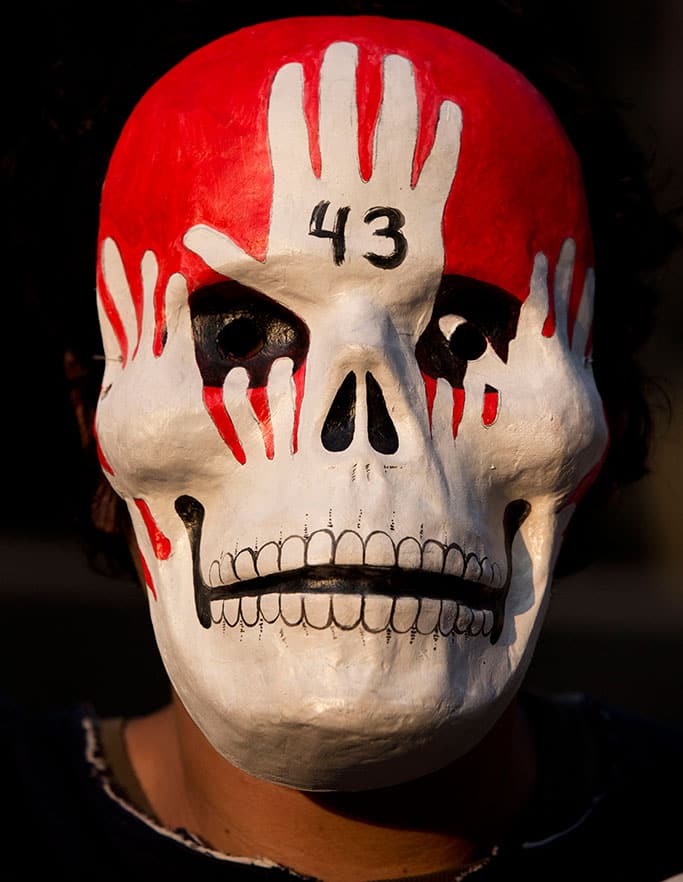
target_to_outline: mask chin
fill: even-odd
[[[496,643],[477,625],[472,610],[444,598],[369,593],[367,575],[328,582],[289,584],[283,593],[269,585],[258,597],[251,594],[211,600],[212,620],[208,629],[200,623],[186,570],[180,604],[151,603],[152,618],[162,656],[177,695],[206,738],[223,757],[247,773],[289,787],[306,790],[360,790],[391,786],[438,770],[469,752],[491,729],[515,695],[530,659],[543,606],[541,584],[531,605],[517,601],[515,619],[503,629]],[[517,596],[530,574],[522,525],[513,544],[512,564],[518,573],[510,588]],[[396,578],[395,589],[419,585],[423,573],[416,571]],[[162,593],[168,595],[173,581],[168,565]],[[191,565],[192,554],[188,547],[183,566]]]

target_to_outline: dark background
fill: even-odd
[[[139,96],[165,70],[194,48],[259,16],[236,15],[222,3],[186,2],[117,3],[104,7],[79,3],[31,4],[17,10],[13,26],[3,23],[3,258],[1,374],[3,411],[2,502],[0,509],[0,664],[4,691],[42,707],[78,700],[92,701],[101,713],[140,713],[164,701],[167,689],[148,620],[144,591],[130,579],[100,575],[89,567],[80,529],[83,483],[78,437],[62,366],[65,347],[77,345],[95,355],[101,351],[96,326],[94,275],[98,196],[109,153],[123,122]],[[641,363],[667,392],[672,413],[658,407],[650,475],[623,489],[594,528],[590,551],[598,556],[580,572],[556,581],[550,614],[528,679],[540,689],[586,690],[627,708],[683,723],[683,589],[679,573],[683,500],[683,295],[683,257],[679,248],[660,271],[660,299],[655,330],[641,352]],[[666,212],[676,209],[683,196],[683,5],[676,0],[578,0],[545,4],[544,14],[596,88],[616,104],[627,129],[650,161],[650,180],[657,205]],[[334,12],[337,5],[282,5],[276,15]],[[419,17],[406,3],[365,6],[365,10]],[[460,10],[494,5],[452,2],[453,26],[458,30]],[[429,17],[429,4],[421,4],[422,16]]]

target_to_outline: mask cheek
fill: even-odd
[[[512,496],[564,498],[602,458],[607,442],[607,433],[602,405],[592,374],[569,355],[556,350],[551,364],[537,364],[536,369],[512,370],[508,366],[488,358],[470,366],[465,382],[465,407],[458,437],[461,452],[474,461],[479,461],[482,472],[488,473],[489,481]]]
[[[172,384],[149,383],[143,373],[121,374],[98,404],[95,423],[100,456],[105,472],[117,491],[128,497],[144,496],[161,487],[183,486],[189,473],[196,474],[199,481],[216,475],[225,456],[225,446],[218,435],[202,402],[200,383]],[[202,457],[195,456],[198,449],[202,450]]]

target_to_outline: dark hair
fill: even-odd
[[[648,160],[627,135],[619,110],[595,88],[586,58],[576,57],[576,47],[585,47],[563,17],[559,26],[544,3],[485,0],[440,4],[349,0],[342,3],[293,4],[278,15],[325,14],[374,14],[431,21],[457,30],[492,50],[524,74],[551,103],[574,145],[582,163],[595,242],[597,291],[594,332],[594,373],[603,398],[611,434],[611,445],[601,474],[574,517],[560,560],[560,573],[583,564],[596,545],[585,540],[593,534],[597,516],[616,487],[639,479],[647,470],[656,396],[638,361],[638,353],[654,324],[657,303],[656,272],[679,243],[676,224],[658,211],[648,178]],[[56,14],[49,45],[39,46],[38,89],[41,119],[33,122],[41,132],[42,154],[27,140],[10,153],[11,177],[18,187],[27,186],[28,165],[72,177],[62,184],[71,233],[49,256],[63,283],[48,302],[32,267],[25,267],[22,286],[47,314],[54,336],[65,353],[65,378],[84,454],[75,496],[85,514],[80,519],[95,566],[117,572],[131,571],[126,540],[127,515],[100,472],[90,429],[101,376],[101,362],[92,357],[100,351],[92,291],[98,200],[107,160],[123,122],[142,92],[185,54],[228,31],[274,16],[239,15],[207,0],[176,2],[137,4],[134,29],[120,9],[105,40],[99,21],[84,6],[79,26]],[[57,211],[55,226],[64,226]]]

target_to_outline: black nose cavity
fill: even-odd
[[[356,375],[351,371],[345,378],[337,392],[325,420],[321,434],[321,440],[324,447],[330,452],[341,452],[349,447],[353,439],[355,428],[356,390]]]
[[[340,386],[330,407],[321,432],[321,441],[326,450],[333,452],[340,452],[349,448],[354,436],[355,428],[357,384],[355,372],[349,372]],[[381,388],[371,373],[366,372],[367,427],[368,439],[373,449],[382,454],[394,454],[398,449],[398,436],[394,425],[389,414]]]
[[[387,409],[386,403],[380,386],[371,373],[367,372],[366,377],[366,386],[368,425],[368,435],[371,446],[379,453],[388,454],[394,454],[398,449],[398,437],[395,427]]]

